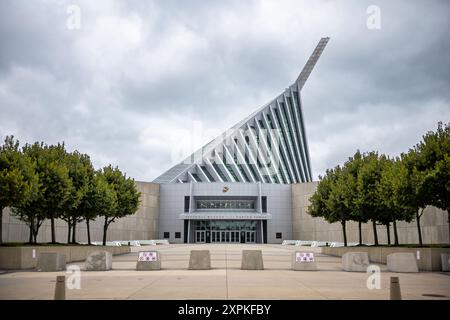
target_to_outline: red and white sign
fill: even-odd
[[[315,261],[314,254],[315,253],[309,252],[296,252],[296,262],[313,262]]]
[[[156,261],[158,260],[157,256],[157,252],[155,251],[142,251],[144,252],[139,252],[138,262],[139,261]]]

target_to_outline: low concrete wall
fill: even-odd
[[[387,254],[403,252],[413,253],[417,259],[417,251],[419,251],[420,258],[417,262],[420,271],[441,271],[441,253],[450,253],[450,248],[412,248],[390,247],[322,247],[322,253],[329,255],[342,257],[345,252],[368,252],[370,262],[385,264],[387,263]]]
[[[21,247],[0,247],[0,269],[12,269],[16,270],[21,269],[30,269],[36,267],[39,253],[46,252],[62,253],[66,255],[66,262],[83,261],[85,260],[89,252],[104,250],[109,252],[114,255],[123,254],[131,252],[131,248],[126,246],[111,247],[95,246],[23,246]],[[33,250],[35,251],[33,256]]]

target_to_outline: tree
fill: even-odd
[[[449,234],[450,232],[450,122],[444,126],[440,121],[436,132],[430,131],[423,136],[423,141],[421,141],[413,148],[415,157],[414,165],[417,173],[423,176],[423,188],[426,205],[432,205],[447,212],[449,225]]]
[[[103,174],[107,182],[113,189],[117,197],[117,205],[115,209],[103,215],[105,219],[104,224],[103,245],[106,245],[107,231],[109,225],[117,219],[129,215],[133,214],[138,210],[140,193],[137,190],[135,184],[134,179],[128,178],[116,167],[114,168],[110,165],[103,169],[102,175]]]
[[[426,171],[418,171],[418,166],[419,156],[416,150],[410,149],[407,154],[402,154],[401,158],[407,169],[407,181],[403,196],[404,205],[413,208],[415,215],[418,233],[419,245],[422,246],[423,244],[420,221],[427,204],[427,193],[430,191],[426,189],[425,183]]]
[[[388,210],[387,212],[393,224],[394,236],[394,244],[399,245],[397,226],[395,221],[402,221],[411,222],[415,216],[415,212],[414,208],[410,206],[409,201],[408,189],[409,181],[408,172],[404,162],[403,162],[401,158],[396,158],[395,160],[391,159],[388,160],[383,168],[380,182],[378,190],[381,200]]]
[[[97,216],[101,216],[105,217],[115,212],[117,208],[117,196],[112,186],[108,184],[105,177],[101,171],[96,171],[94,175],[91,178],[88,189],[79,206],[79,210],[83,213],[83,217],[86,222],[87,230],[88,244],[91,244],[90,227],[90,221],[94,220]]]
[[[88,155],[79,153],[78,151],[74,151],[74,152],[66,154],[64,162],[68,169],[68,174],[71,181],[72,187],[70,190],[70,195],[64,206],[64,211],[61,217],[64,220],[68,223],[68,244],[70,241],[71,229],[73,229],[72,234],[72,243],[76,243],[76,227],[77,223],[82,221],[83,217],[82,211],[80,210],[79,206],[83,198],[88,191],[89,183],[92,178],[94,170],[92,164]]]
[[[379,215],[382,209],[380,205],[380,200],[377,191],[377,186],[379,183],[381,175],[381,170],[382,166],[377,152],[371,152],[363,155],[362,161],[362,165],[359,170],[357,184],[357,196],[355,204],[360,213],[364,218],[372,221],[375,245],[379,245],[376,225]]]
[[[362,165],[362,155],[358,149],[352,158],[351,156],[345,163],[343,169],[345,176],[345,181],[342,186],[346,192],[345,196],[346,206],[350,209],[352,218],[351,220],[358,222],[359,240],[359,245],[362,245],[362,223],[366,223],[368,220],[360,211],[357,205],[358,185],[358,174],[360,169]]]
[[[310,200],[311,204],[309,208],[309,213],[314,217],[321,217],[331,223],[340,222],[342,227],[344,243],[344,246],[347,246],[346,222],[351,219],[351,209],[348,205],[349,203],[346,197],[348,193],[345,187],[348,176],[343,172],[341,167],[338,166],[333,169],[326,171],[326,175],[319,183],[317,190]]]
[[[22,154],[19,149],[19,140],[14,140],[14,136],[7,136],[4,143],[0,148],[0,245],[3,239],[2,234],[2,221],[4,208],[9,207],[15,207],[20,205],[24,205],[33,200],[36,196],[39,182],[38,177],[35,173],[35,164],[30,158]]]
[[[28,217],[28,221],[33,221],[37,217],[41,218],[44,217],[51,220],[51,238],[52,243],[56,243],[55,228],[54,220],[60,217],[64,211],[66,204],[70,197],[73,187],[69,175],[67,166],[64,163],[65,149],[63,144],[47,146],[42,142],[37,142],[31,145],[27,144],[23,147],[23,153],[31,158],[36,164],[36,172],[39,177],[39,186],[37,194],[34,200],[24,205],[17,206],[16,211],[19,217]]]

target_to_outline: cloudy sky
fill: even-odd
[[[438,121],[450,122],[450,1],[301,1],[297,0],[275,1],[228,0],[224,1],[55,1],[1,0],[0,5],[0,138],[13,134],[22,142],[44,141],[48,143],[65,142],[69,150],[76,149],[90,155],[97,168],[112,163],[138,180],[150,181],[205,143],[275,97],[294,81],[320,38],[328,35],[331,40],[302,91],[303,107],[313,170],[315,178],[327,168],[343,162],[358,149],[365,151],[376,150],[394,156],[414,145],[426,131],[436,129]],[[374,17],[370,4],[380,8],[380,29],[367,28]],[[193,137],[200,127],[202,133]]]

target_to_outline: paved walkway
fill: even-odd
[[[81,290],[66,290],[67,299],[389,299],[389,286],[390,276],[398,276],[400,281],[403,299],[450,299],[450,273],[424,272],[412,274],[386,272],[386,265],[378,265],[381,269],[381,289],[369,290],[366,285],[368,274],[341,271],[341,259],[320,254],[320,248],[301,248],[305,250],[315,250],[319,272],[291,271],[291,254],[302,247],[269,245],[210,244],[198,245],[174,245],[149,246],[160,251],[162,258],[162,271],[135,271],[137,252],[146,248],[133,247],[133,253],[113,257],[113,271],[101,272],[84,272],[84,263],[72,263],[81,266]],[[56,275],[63,275],[63,272],[42,273],[26,271],[0,273],[0,299],[53,299]],[[207,249],[211,251],[212,270],[187,270],[190,249]],[[261,249],[263,254],[265,270],[240,270],[241,253],[243,249]]]

